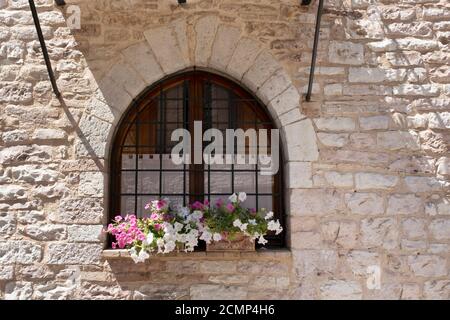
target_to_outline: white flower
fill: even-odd
[[[233,223],[233,226],[236,227],[240,228],[242,225],[242,221],[241,223],[240,219],[236,219]]]
[[[164,240],[160,238],[159,239],[158,238],[156,242],[158,249],[158,253],[162,253],[162,248],[164,245]]]
[[[176,235],[173,233],[167,233],[163,236],[163,240],[166,242],[175,241],[176,239]]]
[[[182,242],[186,242],[186,234],[183,234],[177,233],[175,239],[176,237],[176,241],[184,243]]]
[[[172,233],[174,232],[174,228],[170,223],[164,222],[163,227],[164,232],[167,233]]]
[[[199,222],[200,220],[203,216],[203,212],[199,210],[195,210],[193,213],[188,216],[186,222],[191,222],[191,221],[195,222]]]
[[[182,207],[179,212],[178,212],[181,217],[186,218],[190,213],[190,212],[189,208],[185,207]]]
[[[139,257],[138,257],[136,249],[133,247],[129,252],[131,257],[135,263],[138,263],[139,261]]]
[[[234,192],[228,199],[233,203],[236,203],[237,201],[237,196]]]
[[[214,233],[213,236],[213,240],[217,242],[222,240],[222,237],[220,233]]]
[[[138,262],[145,262],[145,260],[146,260],[151,256],[143,249],[142,248],[138,256]]]
[[[176,247],[175,241],[169,241],[165,243],[165,248],[164,253],[169,253],[173,251]]]
[[[189,233],[188,234],[190,237],[197,238],[199,234],[199,231],[195,229],[191,229]]]
[[[209,231],[205,229],[202,233],[200,237],[200,239],[205,241],[205,242],[209,244],[210,243],[212,239],[212,235]]]
[[[251,219],[248,221],[250,225],[257,225],[256,220],[255,219]]]
[[[242,232],[246,231],[247,229],[248,223],[244,223],[246,224],[241,224],[241,226],[239,227]]]
[[[151,245],[154,239],[154,236],[152,232],[150,232],[147,236],[144,242],[145,245]]]
[[[265,217],[265,220],[269,220],[273,218],[274,214],[271,210],[270,212],[267,213]]]
[[[260,236],[258,240],[258,243],[264,245],[268,242],[263,236]]]
[[[178,222],[175,222],[174,227],[175,231],[178,232],[179,232],[183,229],[184,225]]]
[[[273,231],[274,231],[278,229],[280,225],[278,221],[276,221],[272,220],[268,222],[268,230]]]
[[[268,230],[277,232],[276,233],[276,235],[280,234],[283,230],[283,229],[280,224],[279,220],[275,221],[271,220],[268,224]]]
[[[244,202],[247,198],[247,196],[245,192],[240,192],[238,196],[240,202]]]
[[[249,240],[253,242],[254,241],[260,236],[258,232],[255,232],[252,236],[251,234]]]

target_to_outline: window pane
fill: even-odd
[[[210,172],[211,181],[209,187],[210,185],[210,193],[214,194],[215,193],[223,194],[227,195],[231,195],[232,191],[231,185],[232,177],[231,173],[225,172]],[[205,172],[205,193],[208,193],[208,174],[209,173]]]
[[[256,196],[252,196],[248,195],[246,200],[242,205],[243,207],[251,209],[255,209],[256,207]]]
[[[150,194],[159,193],[159,176],[160,176],[159,172],[155,171],[140,171],[138,174],[138,193],[141,194]]]
[[[254,172],[235,172],[235,180],[234,178],[235,184],[235,191],[238,192],[255,193],[256,191],[256,176]]]
[[[134,214],[135,212],[135,197],[133,196],[122,196],[121,199],[121,209],[120,213],[116,213],[116,215],[120,215],[125,216],[128,214]]]
[[[183,188],[184,175],[183,172],[163,172],[162,176],[163,178],[163,186],[162,193],[169,194],[183,194],[184,189]]]
[[[122,161],[121,165],[122,169],[135,169],[136,167],[136,165],[135,150],[130,150],[136,148],[122,148],[127,150],[123,152],[122,157]]]
[[[258,189],[259,193],[272,193],[273,191],[274,176],[270,175],[263,175],[259,174],[258,177]]]
[[[152,201],[158,199],[158,197],[156,196],[138,196],[137,199],[137,216],[140,217],[148,216],[149,214],[149,210],[145,210],[145,205]]]
[[[259,209],[265,208],[266,210],[271,211],[273,210],[273,197],[271,196],[259,196],[258,199],[258,203]]]
[[[160,169],[160,162],[159,155],[157,154],[139,154],[138,163],[138,167],[140,170],[145,169]]]
[[[130,172],[124,171],[121,174],[121,193],[124,194],[134,194],[135,192],[135,173],[134,171]]]

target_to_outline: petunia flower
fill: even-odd
[[[239,228],[242,226],[242,223],[240,219],[236,219],[233,223],[233,226]]]
[[[154,235],[151,231],[147,236],[145,240],[145,244],[147,245],[151,245],[154,239]]]
[[[242,223],[240,227],[239,225],[240,230],[243,232],[245,232],[247,229],[248,223],[244,223],[243,225]]]
[[[219,208],[223,205],[223,201],[220,197],[216,202],[216,207]]]
[[[261,235],[258,240],[258,243],[264,245],[268,242],[265,238]]]
[[[274,214],[271,210],[270,212],[267,213],[265,217],[265,220],[269,220],[273,218]]]

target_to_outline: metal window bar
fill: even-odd
[[[189,127],[189,83],[188,81],[184,81],[183,86],[183,119],[184,123],[183,125],[184,129],[188,129]],[[187,206],[186,200],[186,196],[187,192],[186,188],[187,184],[187,166],[185,162],[183,162],[183,195],[184,193],[183,200],[183,206]]]
[[[259,161],[258,157],[259,147],[259,143],[257,143],[256,157],[255,172],[255,188],[256,198],[255,207],[257,211],[259,208],[259,195],[258,197],[259,189],[259,183],[258,178],[259,174],[258,169],[258,161]],[[257,131],[259,129],[257,121],[258,118],[256,114],[255,115],[255,122],[254,126]],[[254,106],[255,108],[257,107],[255,106]],[[259,139],[259,137],[256,138]]]
[[[206,82],[204,87],[205,89],[204,97],[205,99],[204,117],[206,124],[205,130],[211,129],[212,125],[212,110],[213,106],[212,93],[212,85],[209,79]],[[207,166],[207,180],[208,178],[207,193],[208,200],[210,203],[211,199],[211,166],[209,163]],[[209,156],[209,161],[211,160]]]
[[[29,0],[29,4],[33,19],[38,37],[42,51],[46,66],[49,77],[52,87],[53,91],[58,98],[62,96],[58,88],[53,70],[46,45],[44,37],[42,31],[37,10],[35,5],[34,0]],[[57,5],[65,4],[64,1],[57,1]]]
[[[139,130],[140,132],[139,123],[139,117],[140,116],[136,117],[135,125],[136,129],[136,137],[135,158],[135,190],[136,196],[135,194],[134,211],[137,217],[138,213],[138,195],[137,197],[138,192],[139,172]]]
[[[163,122],[164,118],[164,93],[162,85],[160,86],[159,105],[159,116],[160,122],[157,128],[159,145],[159,166],[160,164],[159,173],[159,198],[163,197],[162,196],[163,188],[163,156],[162,156],[165,149],[164,147],[163,136],[162,131],[166,128],[163,128],[164,124]]]
[[[306,101],[311,101],[312,89],[313,89],[314,75],[317,56],[318,45],[319,43],[320,29],[321,19],[323,10],[324,0],[319,0],[319,2],[316,19],[315,30],[313,49],[312,56],[310,71],[309,78],[308,88],[306,96]]]

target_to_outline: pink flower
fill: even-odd
[[[209,206],[210,204],[208,200],[206,198],[204,201],[204,206]]]
[[[158,220],[159,219],[159,215],[156,213],[152,213],[150,217],[151,220]]]
[[[117,222],[121,222],[123,219],[123,217],[119,215],[115,217],[115,221]]]
[[[112,249],[116,249],[117,247],[117,243],[113,242],[112,245]]]
[[[148,210],[151,206],[151,203],[147,203],[149,204],[146,204],[144,208],[146,209],[144,210]]]
[[[197,210],[202,210],[204,206],[203,205],[201,202],[197,201],[195,202],[191,205],[191,207],[192,209]]]
[[[162,229],[162,225],[160,224],[155,224],[154,227],[156,231],[158,231]]]
[[[160,200],[156,202],[156,209],[159,210],[163,209],[166,205],[167,204],[165,200]]]
[[[218,207],[218,208],[222,206],[223,205],[223,201],[220,197],[216,202],[216,207]]]
[[[235,208],[232,203],[228,203],[226,207],[227,209],[230,213],[234,212]]]

